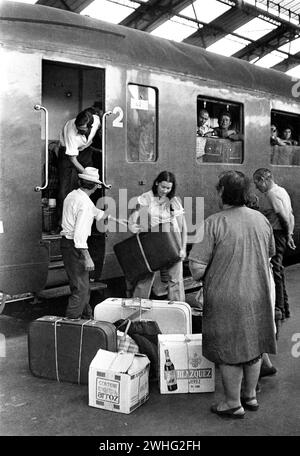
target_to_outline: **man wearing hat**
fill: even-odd
[[[79,188],[72,191],[66,196],[63,206],[61,240],[61,248],[62,256],[65,268],[69,281],[71,291],[66,312],[66,317],[71,318],[92,318],[92,310],[89,303],[90,296],[89,281],[89,271],[94,270],[94,263],[88,250],[87,240],[91,233],[92,221],[110,217],[105,212],[97,208],[93,203],[90,197],[102,183],[99,179],[99,173],[97,169],[92,167],[86,167],[82,173],[78,174],[79,182]]]

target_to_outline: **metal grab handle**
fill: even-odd
[[[101,180],[105,188],[109,189],[112,187],[111,184],[106,184],[105,180],[106,160],[106,153],[105,149],[106,145],[106,117],[112,114],[112,111],[108,111],[103,114],[102,119],[102,176]]]
[[[44,186],[37,186],[33,189],[37,192],[44,190],[48,185],[48,163],[49,159],[48,148],[48,112],[46,108],[40,105],[35,105],[34,108],[37,111],[43,110],[45,113],[45,181]]]

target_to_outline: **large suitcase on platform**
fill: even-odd
[[[153,272],[161,269],[169,267],[180,260],[180,233],[168,230],[164,232],[161,224],[159,227],[160,231],[155,231],[143,232],[130,237],[122,241],[114,246],[115,253],[125,276],[130,282],[135,283],[140,279],[144,278],[149,272]]]
[[[94,307],[94,316],[95,320],[114,322],[120,319],[143,320],[155,320],[163,334],[183,334],[192,333],[192,314],[190,305],[184,302],[174,301],[154,300],[135,298],[108,298]]]
[[[115,325],[106,321],[85,320],[81,319],[75,320],[54,316],[45,316],[30,323],[28,334],[28,345],[29,367],[33,375],[40,377],[75,383],[88,384],[88,375],[89,365],[99,349],[117,352],[117,338]]]

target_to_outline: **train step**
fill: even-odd
[[[69,285],[66,285],[62,286],[53,288],[45,289],[38,293],[37,296],[40,299],[51,299],[60,297],[65,296],[69,296],[71,293]],[[90,290],[92,291],[96,291],[108,288],[106,284],[101,282],[91,282],[90,285]]]
[[[49,244],[49,250],[50,262],[52,263],[61,260],[61,255],[60,244],[61,238],[60,234],[47,234],[43,233],[42,240]]]

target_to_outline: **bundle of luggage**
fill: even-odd
[[[89,389],[89,405],[123,413],[130,413],[146,401],[149,396],[149,381],[159,381],[161,393],[170,393],[214,391],[214,365],[202,357],[202,334],[192,334],[192,309],[187,303],[145,299],[109,298],[95,306],[93,320],[75,320],[53,316],[45,316],[34,321],[29,325],[28,342],[29,367],[33,375],[50,379],[88,385]]]

